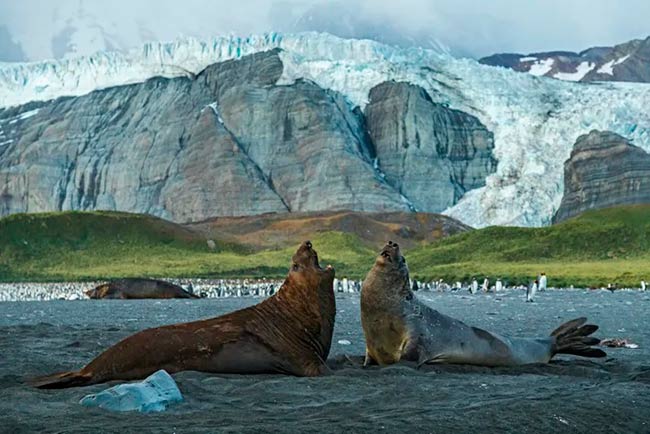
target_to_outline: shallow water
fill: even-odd
[[[0,432],[281,432],[509,432],[650,432],[650,338],[649,323],[650,293],[618,291],[543,291],[535,304],[525,303],[522,291],[495,294],[421,293],[420,297],[433,307],[473,325],[511,335],[544,336],[562,322],[583,315],[601,327],[597,337],[625,337],[640,345],[640,349],[606,349],[610,357],[596,361],[566,357],[547,365],[494,369],[463,366],[440,366],[417,369],[409,365],[364,369],[359,368],[365,344],[360,326],[358,294],[348,294],[337,297],[337,317],[330,362],[334,375],[317,378],[217,375],[185,371],[174,376],[186,400],[161,414],[118,414],[82,407],[77,401],[86,394],[100,391],[115,383],[55,391],[34,390],[23,383],[24,378],[79,367],[122,338],[147,327],[211,317],[259,302],[260,298],[180,300],[95,300],[0,303]]]

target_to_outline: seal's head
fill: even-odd
[[[298,273],[308,271],[315,271],[319,274],[331,275],[333,280],[334,270],[331,265],[324,269],[320,266],[317,253],[313,248],[311,241],[304,241],[300,246],[292,258],[292,264],[290,273]]]
[[[100,299],[106,296],[109,292],[110,288],[110,284],[106,283],[108,284],[104,284],[100,285],[93,289],[86,291],[85,293],[89,298],[94,299]]]
[[[386,245],[384,246],[376,260],[376,266],[382,267],[388,270],[407,270],[406,265],[406,260],[402,255],[398,244],[391,241],[388,241]]]

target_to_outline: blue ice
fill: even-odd
[[[171,376],[164,370],[159,370],[141,382],[122,384],[115,386],[95,394],[87,395],[80,400],[80,404],[89,407],[97,407],[112,411],[137,411],[145,413],[165,411],[170,404],[184,401],[182,395],[177,385]]]

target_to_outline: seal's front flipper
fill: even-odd
[[[419,369],[424,365],[429,364],[437,364],[444,363],[444,356],[441,354],[433,355],[428,355],[422,354],[418,359],[416,368]]]
[[[57,389],[83,386],[91,384],[92,376],[91,374],[82,374],[81,371],[76,371],[72,372],[66,372],[35,378],[29,381],[29,384],[36,388],[47,389]]]
[[[363,368],[373,365],[377,365],[377,363],[372,357],[369,353],[367,347],[366,348],[365,357],[363,365]]]

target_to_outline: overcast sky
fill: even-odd
[[[243,36],[272,30],[283,31],[313,30],[328,31],[346,36],[373,36],[391,43],[411,43],[424,44],[434,39],[451,47],[456,54],[479,57],[498,52],[529,52],[559,49],[577,51],[596,45],[611,45],[650,35],[650,0],[348,0],[344,1],[298,0],[0,0],[0,60],[17,60],[21,56],[33,60],[50,57],[60,57],[72,50],[81,55],[96,49],[123,49],[136,46],[149,39],[171,40],[181,34],[203,37],[233,33]]]

